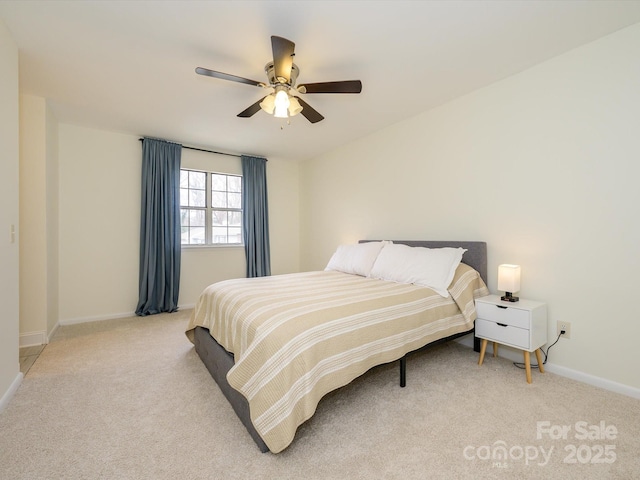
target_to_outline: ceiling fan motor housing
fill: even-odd
[[[295,84],[300,71],[296,64],[292,64],[290,77],[290,81],[288,83],[286,78],[276,78],[275,71],[274,63],[273,61],[266,64],[265,69],[270,85],[273,86],[280,84],[284,84],[293,87]]]

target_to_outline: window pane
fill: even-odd
[[[241,228],[233,227],[229,227],[228,230],[228,242],[231,243],[242,243],[242,233]]]
[[[205,190],[189,190],[189,206],[202,207],[206,207],[206,197]]]
[[[187,209],[181,209],[180,213],[181,219],[181,226],[188,226],[189,224],[189,210]]]
[[[216,227],[212,228],[212,243],[217,244],[223,243],[227,243],[227,228],[225,227]]]
[[[228,212],[229,214],[229,219],[228,221],[230,226],[236,226],[241,227],[242,225],[242,214],[239,212]]]
[[[189,188],[202,189],[202,190],[206,189],[206,172],[197,172],[189,171]]]
[[[181,170],[180,173],[180,188],[187,188],[189,184],[189,172],[185,170]]]
[[[227,206],[227,196],[226,192],[212,192],[212,207],[215,208],[226,208]]]
[[[221,211],[217,210],[219,211],[213,211],[212,214],[212,224],[214,227],[217,226],[226,226],[227,224],[227,212],[225,211]]]
[[[205,244],[205,227],[191,227],[190,230],[190,244]]]
[[[242,204],[242,195],[238,193],[230,193],[229,192],[228,197],[229,208],[241,208]]]
[[[190,226],[200,226],[204,227],[206,225],[205,222],[205,211],[203,210],[191,210],[189,216],[190,218],[189,223],[190,221]]]
[[[189,190],[185,188],[181,188],[180,191],[180,205],[183,206],[188,206]]]
[[[242,182],[242,178],[238,176],[228,176],[227,181],[228,179],[228,191],[231,192],[235,192],[239,193],[243,190],[241,188]]]
[[[212,190],[217,191],[226,191],[227,187],[227,177],[226,175],[216,174],[212,174]]]
[[[181,244],[189,244],[189,228],[187,227],[182,227],[181,230]]]

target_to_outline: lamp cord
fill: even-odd
[[[544,359],[543,364],[544,365],[547,363],[548,353],[553,346],[557,343],[562,335],[562,333],[560,333],[557,338],[555,342],[548,347],[546,353],[544,349],[540,348],[544,355]],[[518,362],[513,362],[513,364],[517,367],[521,369],[525,369],[526,367],[524,363]],[[531,364],[530,367],[533,368],[538,368],[540,364]]]

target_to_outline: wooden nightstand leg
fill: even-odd
[[[479,359],[478,364],[479,365],[481,366],[483,363],[484,358],[488,341],[486,339],[482,339],[481,343],[481,347]]]
[[[530,352],[529,352],[525,350],[524,353],[524,360],[526,372],[526,377],[527,383],[531,384],[532,382],[531,375],[530,356]]]
[[[540,349],[536,349],[535,352],[538,364],[539,371],[542,373],[544,373],[544,369],[543,362],[541,357],[541,353]]]
[[[498,344],[497,342],[493,342],[493,357],[497,357],[498,355]]]

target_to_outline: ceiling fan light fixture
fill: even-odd
[[[271,95],[266,96],[260,104],[261,109],[270,115],[273,114],[275,106],[275,95],[273,94],[269,94]]]
[[[324,117],[306,102],[303,98],[291,95],[291,92],[305,94],[360,94],[362,89],[362,82],[358,80],[337,81],[310,83],[296,86],[297,78],[301,70],[292,62],[295,55],[295,43],[287,39],[276,36],[271,36],[273,60],[268,62],[265,67],[268,83],[260,82],[242,77],[200,67],[196,67],[196,73],[224,80],[241,83],[262,88],[273,88],[273,92],[257,101],[241,112],[236,116],[242,118],[250,118],[262,109],[268,114],[281,118],[287,118],[301,113],[312,124],[322,121]]]
[[[290,97],[289,98],[289,106],[288,108],[289,116],[294,116],[301,112],[303,108],[300,104],[297,98],[293,96],[292,96]]]
[[[274,112],[274,117],[279,118],[288,118],[288,112],[286,107],[280,107],[276,106]]]
[[[290,103],[289,95],[285,88],[276,88],[274,105],[275,103],[274,116],[278,118],[288,118],[288,110]]]

